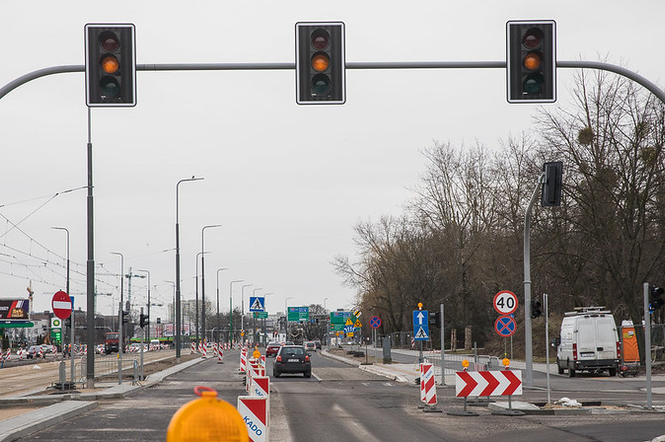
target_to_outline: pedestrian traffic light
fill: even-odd
[[[122,313],[122,322],[124,323],[128,323],[129,321],[129,312],[123,310]]]
[[[143,328],[147,325],[149,324],[149,316],[146,314],[140,314],[140,327]]]
[[[652,312],[655,310],[662,308],[665,304],[665,300],[663,299],[663,295],[665,291],[663,287],[653,286],[649,286],[649,311]]]
[[[345,61],[344,22],[310,23],[296,23],[296,74],[297,78],[296,91],[297,104],[343,104],[345,100]]]
[[[556,22],[550,21],[507,21],[507,80],[508,102],[513,103],[551,103],[556,101],[556,38],[555,34]]]
[[[545,207],[560,206],[561,202],[562,183],[563,163],[561,162],[548,162],[543,165],[544,179],[542,187],[541,202],[541,206]]]
[[[85,66],[86,92],[86,104],[90,107],[105,107],[136,106],[136,98],[135,28],[133,24],[86,24],[85,29],[85,40],[86,62]]]
[[[535,298],[531,300],[531,317],[533,318],[537,318],[541,316],[542,315],[541,306],[541,302],[536,298]]]

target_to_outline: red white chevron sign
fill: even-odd
[[[469,371],[456,372],[455,380],[457,397],[499,396],[504,395],[522,395],[522,378],[521,371],[516,371],[504,370],[502,371],[487,371],[467,372]]]

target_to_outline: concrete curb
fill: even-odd
[[[6,442],[14,441],[25,436],[53,425],[71,417],[79,415],[99,405],[95,402],[64,401],[2,421],[2,430],[0,433],[0,442]]]

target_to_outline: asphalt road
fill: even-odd
[[[446,441],[509,441],[513,442],[540,441],[575,442],[600,441],[615,442],[646,441],[665,433],[664,414],[606,414],[579,416],[495,416],[485,407],[472,407],[480,416],[463,417],[440,413],[426,413],[419,409],[419,391],[416,385],[395,382],[324,357],[317,353],[312,355],[313,377],[308,379],[298,375],[271,378],[271,442],[309,442]],[[161,383],[125,399],[102,401],[96,409],[20,440],[33,441],[165,441],[167,427],[171,417],[180,406],[195,398],[193,390],[196,385],[210,386],[219,392],[219,397],[235,405],[238,396],[245,393],[236,363],[238,352],[227,352],[224,365],[209,359],[168,377]],[[463,403],[454,397],[454,386],[446,386],[437,391],[440,399],[439,408],[444,411],[460,410]],[[271,374],[271,359],[267,370]]]

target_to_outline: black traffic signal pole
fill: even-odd
[[[428,61],[416,62],[345,62],[346,69],[472,69],[485,68],[506,69],[506,61],[461,61],[457,62],[445,61]],[[284,63],[207,63],[195,64],[189,63],[157,64],[136,64],[136,71],[188,71],[231,70],[295,70],[296,66],[294,61]],[[582,68],[604,70],[621,75],[634,81],[648,90],[665,105],[665,92],[652,82],[644,77],[623,67],[603,62],[581,61],[557,61],[556,68]],[[74,72],[85,72],[85,65],[64,65],[45,68],[30,72],[8,83],[0,89],[0,99],[18,87],[33,80],[49,75]],[[92,349],[94,345],[93,325],[95,315],[90,306],[94,306],[94,257],[89,256],[87,273],[88,327],[88,348]],[[90,351],[87,360],[88,383],[94,385],[94,353]],[[88,220],[88,245],[89,255],[93,254],[93,224]],[[526,319],[525,327],[529,336],[526,340],[526,348],[528,354],[531,350],[530,325],[530,315],[525,315]],[[527,357],[526,385],[530,387],[532,376],[531,361]],[[89,184],[89,218],[92,210],[92,186]],[[91,166],[91,143],[88,142],[88,160]],[[89,181],[91,181],[91,172],[89,172]],[[531,301],[525,297],[525,303]]]

